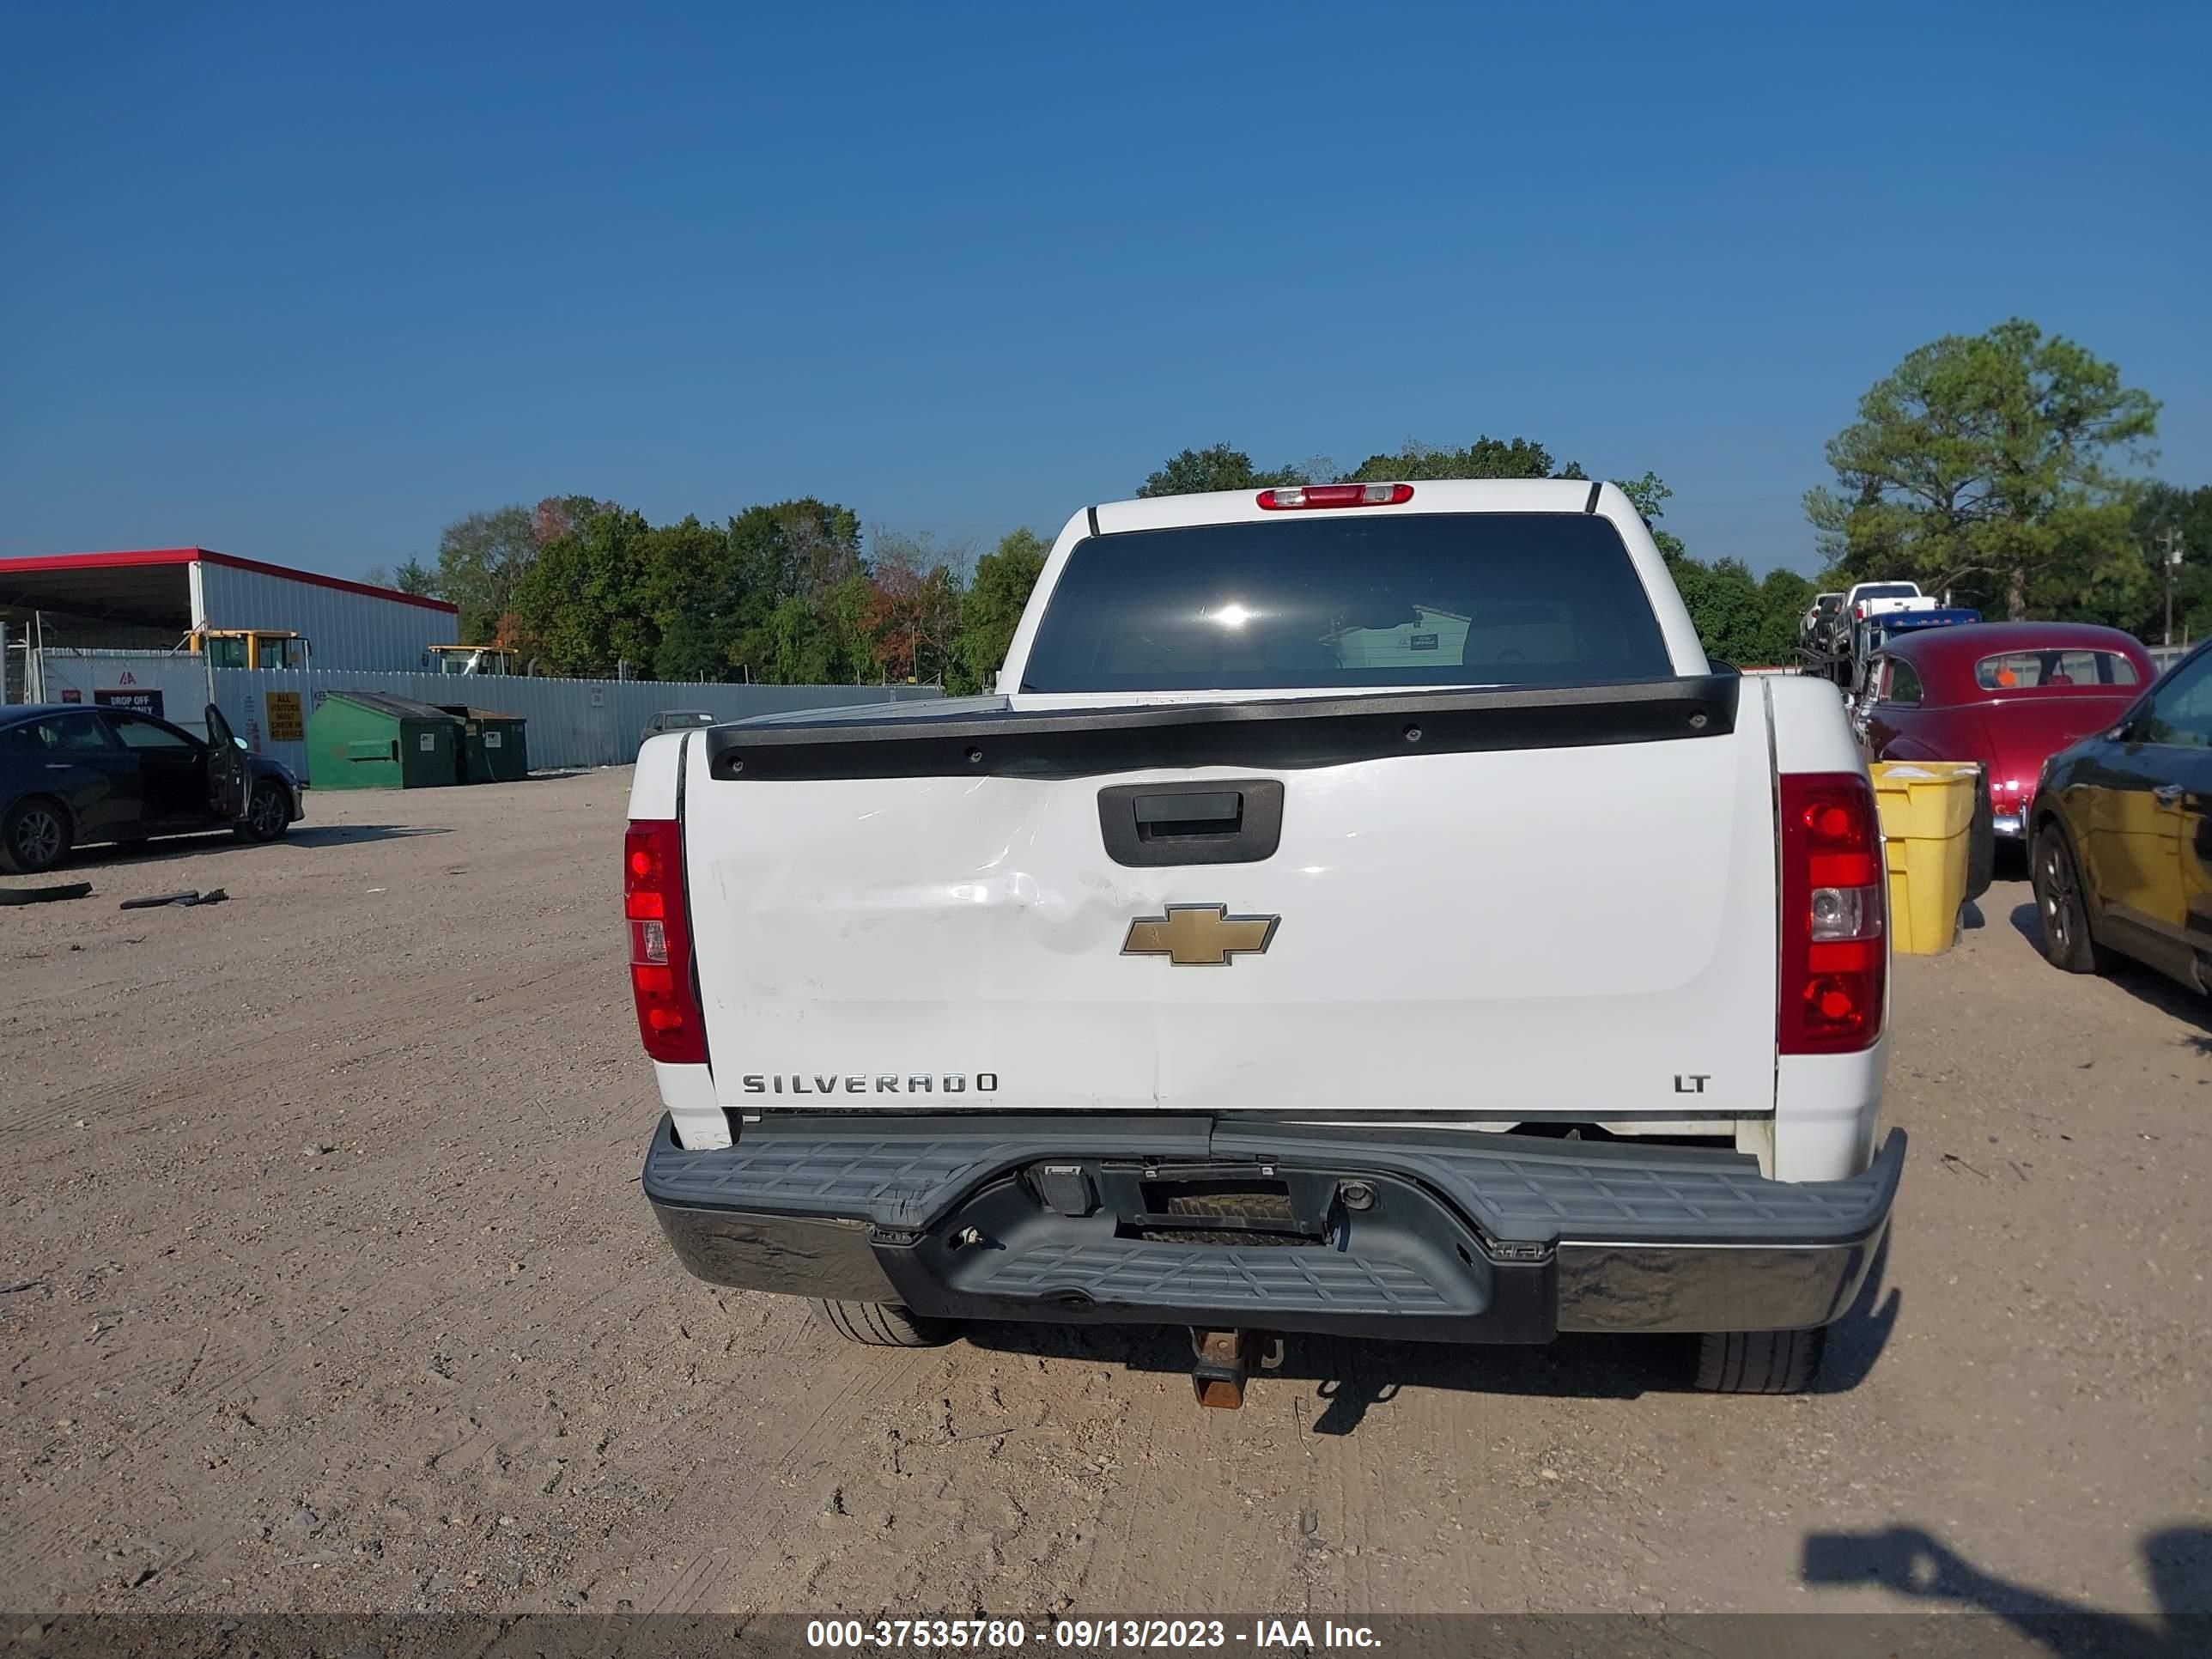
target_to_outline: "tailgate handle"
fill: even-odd
[[[1261,861],[1273,855],[1279,843],[1284,793],[1282,782],[1270,778],[1204,782],[1108,786],[1098,795],[1102,838],[1107,853],[1116,862],[1133,868]]]
[[[1238,791],[1211,791],[1205,793],[1136,795],[1132,805],[1140,838],[1152,839],[1164,836],[1200,834],[1233,834],[1242,824],[1244,797]]]

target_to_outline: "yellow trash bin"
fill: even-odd
[[[1876,763],[1870,768],[1886,846],[1892,949],[1908,954],[1936,954],[1948,950],[1954,939],[1967,884],[1970,832],[1978,790],[1978,763],[1932,762]]]

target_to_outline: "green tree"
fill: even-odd
[[[435,572],[411,555],[396,571],[384,565],[373,566],[363,573],[362,579],[366,584],[419,596],[434,597],[437,584]]]
[[[2158,482],[2141,492],[2131,529],[2152,572],[2145,606],[2136,629],[2147,641],[2161,640],[2165,625],[2165,578],[2161,562],[2166,555],[2166,533],[2172,532],[2183,559],[2173,573],[2173,640],[2196,640],[2212,631],[2212,484],[2189,491]]]
[[[1545,446],[1526,439],[1497,440],[1485,434],[1463,449],[1443,449],[1409,437],[1395,453],[1370,455],[1346,481],[1366,483],[1449,479],[1511,479],[1582,476],[1580,469],[1572,464],[1555,475],[1553,459]]]
[[[864,570],[859,517],[848,508],[811,497],[750,507],[730,520],[726,528],[727,562],[722,580],[728,597],[726,614],[719,623],[726,656],[751,678],[801,684],[777,665],[801,659],[791,616],[776,616],[789,601],[801,600],[818,621],[823,592]]]
[[[880,681],[886,677],[876,656],[881,594],[868,574],[858,570],[818,591],[817,607],[826,623],[835,647],[834,678],[837,683],[857,684]]]
[[[569,497],[566,532],[540,550],[516,586],[512,602],[523,640],[560,671],[578,676],[613,677],[621,667],[641,676],[650,672],[659,641],[659,629],[653,615],[646,553],[652,528],[642,515],[612,503]]]
[[[758,637],[752,678],[782,684],[873,684],[886,677],[875,655],[880,594],[866,572],[857,570],[835,582],[782,599],[771,612]]]
[[[1018,528],[1006,535],[994,551],[979,558],[963,601],[954,672],[947,676],[947,687],[957,693],[970,693],[986,687],[1004,661],[1018,624],[1050,550],[1046,542],[1027,528]]]
[[[1255,470],[1249,454],[1222,443],[1200,450],[1184,449],[1149,476],[1135,493],[1140,498],[1273,487],[1310,481],[1303,467],[1287,466],[1266,471]]]
[[[1663,514],[1663,504],[1674,493],[1654,472],[1649,471],[1634,480],[1614,480],[1645,522],[1662,556],[1673,570],[1688,558],[1683,540],[1659,526],[1658,521]],[[1570,469],[1562,477],[1580,477],[1579,469]]]
[[[728,651],[746,595],[734,580],[729,537],[725,530],[705,526],[689,515],[678,524],[653,528],[637,548],[643,602],[659,635],[650,665],[655,678],[670,680],[717,681],[729,677],[732,665]]]
[[[1799,619],[1810,605],[1816,592],[1814,582],[1794,571],[1778,567],[1760,580],[1759,587],[1762,631],[1756,656],[1738,666],[1782,665],[1791,661],[1796,647]]]
[[[1741,560],[1723,558],[1709,566],[1692,559],[1674,562],[1674,579],[1708,656],[1741,666],[1771,663],[1763,653],[1763,612],[1759,584]]]
[[[663,681],[714,682],[729,679],[731,665],[716,636],[711,620],[690,611],[681,611],[663,623],[651,665],[651,678]]]
[[[2162,641],[2166,628],[2166,568],[2169,532],[2182,551],[2182,562],[2173,571],[2172,638],[2175,643],[2198,639],[2212,628],[2212,485],[2188,490],[2164,482],[2153,482],[2140,489],[2132,513],[2129,535],[2141,568],[2141,579],[2124,590],[2110,586],[2075,612],[2079,617],[2125,629],[2148,642]]]
[[[448,525],[441,536],[434,592],[458,606],[461,643],[491,642],[502,617],[513,608],[514,596],[535,559],[538,550],[532,509],[516,503],[487,512],[473,513]]]
[[[760,632],[755,652],[761,679],[779,684],[832,684],[839,654],[834,629],[809,598],[794,595],[777,604]]]
[[[2118,370],[2073,343],[2015,318],[1976,337],[1948,336],[1916,349],[1859,400],[1859,419],[1829,441],[1826,453],[1837,488],[1809,490],[1805,505],[1826,555],[1844,574],[1861,579],[1901,578],[2019,619],[2035,605],[2066,611],[2141,581],[2140,560],[2128,536],[2132,493],[2120,467],[2148,456],[2159,406],[2146,392],[2123,386]]]

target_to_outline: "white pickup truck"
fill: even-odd
[[[1190,1326],[1200,1399],[1229,1405],[1287,1332],[1464,1343],[1544,1343],[1561,1331],[1695,1334],[1698,1383],[1746,1393],[1802,1389],[1884,1237],[1905,1152],[1901,1133],[1877,1144],[1888,967],[1880,830],[1865,769],[1832,690],[1710,664],[1644,522],[1611,484],[1519,480],[1307,487],[1122,501],[1078,512],[1054,543],[992,696],[783,715],[653,738],[641,750],[631,795],[625,882],[636,1014],[665,1104],[642,1185],[679,1260],[709,1282],[807,1297],[844,1336],[903,1346],[944,1339],[965,1319]]]
[[[1839,634],[1839,648],[1850,649],[1856,630],[1870,620],[1883,616],[1940,608],[1937,599],[1923,594],[1915,582],[1907,581],[1882,581],[1856,584],[1845,592],[1834,619]]]

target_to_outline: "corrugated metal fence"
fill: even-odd
[[[644,726],[660,710],[696,708],[731,720],[797,709],[937,697],[937,688],[690,684],[658,682],[606,682],[414,673],[383,674],[315,670],[276,672],[219,669],[214,672],[215,702],[249,745],[307,775],[307,746],[287,738],[287,717],[296,706],[301,720],[331,690],[378,691],[434,704],[467,704],[526,718],[530,758],[535,769],[627,763],[634,758]]]
[[[311,669],[303,671],[209,670],[199,658],[175,653],[47,652],[40,653],[43,701],[111,703],[145,708],[195,732],[202,729],[204,705],[211,699],[247,745],[307,775],[304,723],[321,700],[333,691],[376,692],[436,705],[465,704],[526,718],[531,762],[538,769],[626,763],[634,758],[644,726],[661,710],[699,708],[726,720],[798,709],[939,698],[937,687],[744,684],[592,681],[536,678]]]

